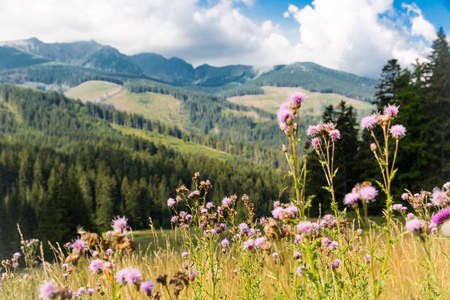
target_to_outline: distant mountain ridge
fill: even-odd
[[[193,90],[198,90],[211,93],[234,91],[233,93],[247,94],[262,92],[257,88],[263,85],[295,87],[299,86],[312,91],[328,93],[336,93],[362,100],[369,100],[373,99],[376,80],[326,68],[311,62],[302,62],[286,65],[280,65],[261,68],[245,65],[232,65],[220,67],[216,67],[205,64],[194,68],[193,65],[177,57],[167,58],[155,53],[144,53],[128,56],[112,47],[100,44],[94,41],[84,41],[68,43],[45,43],[35,38],[26,40],[5,42],[0,42],[0,54],[7,53],[0,56],[0,82],[11,82],[12,78],[17,81],[27,81],[29,70],[33,69],[34,74],[40,71],[45,78],[51,78],[55,76],[54,71],[49,65],[64,65],[66,69],[67,83],[71,87],[75,81],[69,66],[85,68],[87,72],[93,72],[91,77],[120,75],[124,81],[128,77],[134,78],[138,77],[151,79]],[[58,72],[59,82],[65,73]],[[21,74],[21,78],[17,79],[17,74]]]

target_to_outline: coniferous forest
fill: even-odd
[[[214,188],[208,196],[215,204],[231,193],[248,194],[257,209],[256,216],[269,215],[275,201],[288,202],[293,192],[290,181],[282,181],[286,168],[282,151],[275,149],[285,137],[274,120],[260,125],[250,118],[224,117],[220,112],[221,106],[204,102],[202,93],[184,91],[180,88],[167,89],[166,85],[130,80],[126,86],[135,92],[172,93],[174,97],[183,101],[196,128],[195,132],[187,132],[179,128],[108,107],[69,99],[58,93],[48,93],[6,85],[0,86],[0,218],[2,222],[0,234],[0,255],[6,256],[17,247],[18,239],[16,224],[20,224],[23,234],[45,240],[63,242],[71,240],[78,224],[91,231],[101,232],[110,227],[111,218],[118,215],[126,215],[133,230],[148,228],[148,217],[152,218],[155,227],[170,227],[170,212],[165,202],[180,185],[190,183],[192,174],[197,171],[210,180]],[[383,68],[375,96],[377,109],[381,111],[386,104],[399,105],[401,113],[396,121],[406,126],[407,134],[403,139],[397,162],[400,171],[392,193],[397,197],[407,189],[414,191],[425,189],[431,190],[436,184],[442,184],[450,179],[450,58],[449,45],[441,28],[428,62],[416,64],[413,69],[402,69],[396,59],[389,60]],[[341,101],[339,105],[326,107],[322,117],[323,122],[333,121],[341,132],[342,138],[336,145],[335,164],[338,168],[336,194],[339,200],[358,182],[363,180],[380,181],[371,150],[367,146],[371,137],[360,130],[354,108]],[[111,126],[116,125],[161,133],[182,140],[209,146],[234,155],[235,159],[220,161],[204,156],[191,156],[180,153],[166,146],[135,136],[120,133]],[[318,216],[320,207],[322,214],[330,209],[326,191],[320,188],[325,185],[315,154],[310,150],[308,162],[308,191],[313,191],[316,196],[309,211],[310,216]],[[244,109],[217,97],[216,103],[238,109]],[[221,128],[220,134],[214,135],[210,131],[215,125]],[[304,129],[314,120],[308,119],[298,126]],[[380,214],[381,210],[374,205],[370,214]],[[259,112],[268,119],[275,119],[270,113]],[[237,206],[238,211],[246,208]]]

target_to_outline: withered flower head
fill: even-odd
[[[156,279],[157,283],[160,283],[165,286],[167,285],[167,275],[165,274],[160,274]]]

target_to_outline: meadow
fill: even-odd
[[[51,245],[54,259],[46,260],[43,253],[44,242],[22,237],[22,248],[2,262],[2,276],[0,296],[5,299],[267,299],[449,299],[448,281],[450,248],[447,238],[450,234],[450,182],[437,183],[433,191],[405,191],[399,200],[390,194],[398,172],[395,166],[397,154],[401,149],[401,140],[407,133],[404,125],[392,123],[399,112],[399,106],[387,105],[383,111],[361,118],[361,125],[373,138],[370,148],[381,173],[382,182],[359,182],[341,199],[335,199],[334,180],[339,169],[334,164],[334,150],[341,137],[336,124],[320,122],[308,128],[306,141],[301,139],[297,124],[305,95],[296,91],[290,101],[282,104],[277,115],[280,128],[286,135],[286,145],[282,148],[289,168],[288,176],[293,177],[295,196],[285,203],[274,201],[271,216],[256,216],[252,195],[224,195],[220,203],[209,202],[208,195],[215,185],[196,171],[191,181],[174,188],[166,205],[172,210],[171,231],[154,228],[150,218],[148,231],[132,231],[125,216],[118,216],[111,221],[111,230],[100,235],[79,228],[78,238],[70,242]],[[315,198],[306,196],[308,169],[306,157],[313,151],[317,154],[327,185],[332,212],[314,219],[308,218],[308,209]],[[382,217],[371,217],[367,210],[375,202],[382,202],[384,206]],[[239,215],[236,208],[239,204],[246,207],[244,215]]]

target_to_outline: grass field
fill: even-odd
[[[264,90],[265,94],[259,95],[247,95],[228,98],[228,101],[239,104],[259,108],[272,113],[276,113],[282,103],[288,101],[293,92],[300,90],[306,94],[306,98],[302,104],[301,115],[307,115],[320,116],[323,112],[324,108],[330,104],[335,106],[342,100],[356,109],[359,118],[370,113],[376,107],[369,103],[353,99],[343,96],[335,94],[326,94],[306,91],[300,88],[282,87],[270,87],[266,86],[261,88]]]

